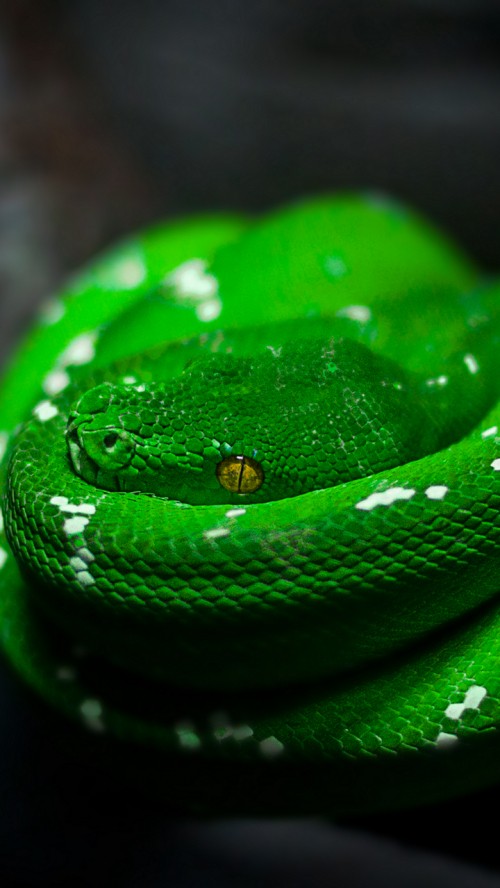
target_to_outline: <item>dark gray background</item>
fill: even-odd
[[[256,212],[301,193],[338,188],[385,189],[414,203],[444,225],[490,270],[500,267],[500,4],[494,0],[330,0],[267,0],[211,2],[180,0],[59,0],[5,0],[0,5],[0,357],[5,356],[39,304],[72,269],[116,237],[149,220],[192,210],[221,208]],[[6,669],[0,687],[0,877],[12,884],[218,885],[372,885],[483,886],[499,884],[497,847],[486,806],[499,807],[496,791],[421,812],[365,819],[352,826],[302,822],[212,824],[174,824],[166,812],[109,780],[88,760],[72,770],[64,756],[64,741],[56,749],[52,739],[65,731],[19,690]]]

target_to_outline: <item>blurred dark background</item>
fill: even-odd
[[[389,191],[415,204],[445,226],[488,267],[497,269],[500,229],[500,5],[497,0],[258,0],[247,4],[239,0],[105,0],[1,0],[0,7],[0,316],[4,330],[19,332],[32,311],[30,301],[48,293],[64,275],[118,235],[154,218],[195,210],[219,208],[258,211],[300,194],[336,188],[366,188]]]
[[[0,0],[0,360],[4,359],[38,304],[78,265],[119,236],[150,220],[201,209],[235,209],[255,213],[293,196],[315,191],[354,188],[389,191],[411,202],[446,227],[491,271],[500,268],[500,5],[497,0],[269,0],[204,2],[197,0]],[[489,837],[486,807],[498,802],[495,792],[415,814],[366,820],[351,827],[309,823],[172,824],[158,811],[117,791],[104,799],[85,777],[65,785],[50,740],[55,726],[31,708],[5,669],[0,690],[0,878],[8,885],[101,884],[143,885],[266,885],[280,880],[288,885],[445,885],[485,887],[499,883],[496,842]]]

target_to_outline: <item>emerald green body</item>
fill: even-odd
[[[300,800],[283,802],[278,810],[330,812],[408,805],[498,780],[500,660],[495,598],[500,557],[500,372],[500,285],[485,281],[460,252],[405,208],[359,195],[306,201],[253,224],[222,218],[188,221],[146,232],[89,268],[33,333],[8,372],[0,399],[0,427],[5,445],[3,514],[8,542],[0,572],[0,620],[5,651],[18,670],[46,698],[84,723],[133,745],[135,763],[160,750],[158,781],[189,783],[187,808],[223,811],[276,811],[265,790],[271,772],[283,801],[293,778]],[[217,466],[230,457],[246,457],[260,467],[261,481],[254,493],[233,492],[222,487]],[[231,805],[221,792],[216,764],[229,767],[242,792]],[[309,787],[299,776],[303,767],[317,769]]]

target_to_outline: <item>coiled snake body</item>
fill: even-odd
[[[155,754],[154,778],[189,798],[188,806],[215,811],[339,812],[412,804],[478,787],[499,778],[498,711],[500,648],[496,602],[500,556],[500,372],[500,286],[481,279],[472,264],[424,222],[399,204],[369,196],[340,196],[299,203],[252,224],[224,216],[184,221],[145,232],[92,265],[46,311],[5,377],[0,404],[5,534],[0,575],[2,644],[17,669],[44,697],[95,730],[120,737],[135,764]]]

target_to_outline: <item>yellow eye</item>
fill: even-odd
[[[241,494],[252,493],[260,488],[264,480],[264,473],[260,464],[255,460],[249,457],[241,455],[237,456],[231,456],[223,460],[217,465],[216,472],[217,479],[223,488],[231,492]]]

